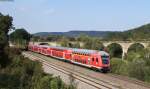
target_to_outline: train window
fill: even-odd
[[[80,60],[80,63],[82,63],[82,60]]]
[[[100,56],[103,58],[109,58],[109,56]]]
[[[85,60],[83,60],[83,64],[85,64]]]
[[[94,58],[92,58],[92,61],[94,61]]]
[[[101,56],[102,60],[103,65],[104,64],[108,64],[109,63],[108,59],[109,61],[109,56]]]
[[[84,64],[86,64],[86,58],[84,61]]]
[[[96,62],[98,62],[98,58],[96,58]]]

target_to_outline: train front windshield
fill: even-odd
[[[104,64],[109,64],[109,56],[101,56],[102,62]]]

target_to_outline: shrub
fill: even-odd
[[[130,52],[129,53],[128,52],[125,60],[129,61],[130,62],[131,62],[136,59],[139,59],[141,57],[140,53]]]
[[[117,74],[128,75],[128,62],[126,60],[122,60],[118,58],[112,58],[111,61],[111,72]]]
[[[136,78],[140,80],[143,80],[144,82],[144,76],[145,76],[144,72],[145,68],[145,61],[141,59],[138,59],[134,60],[134,61],[130,63],[129,68],[129,76],[132,77]]]
[[[144,81],[149,82],[150,82],[150,66],[149,68],[148,66],[144,68],[144,72],[145,76],[144,77]]]
[[[54,77],[50,74],[47,74],[43,71],[41,63],[40,63],[37,61],[32,61],[27,58],[23,57],[20,53],[20,50],[13,51],[15,48],[12,49],[10,49],[10,53],[8,53],[12,56],[10,57],[12,61],[11,61],[10,65],[5,68],[1,69],[0,72],[0,88],[17,89],[66,89],[70,87],[71,87],[71,85],[67,85],[58,77]],[[74,88],[69,88],[72,89]]]

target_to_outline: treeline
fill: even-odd
[[[104,47],[100,39],[96,37],[91,37],[87,35],[83,34],[80,35],[76,37],[68,37],[61,35],[50,35],[47,37],[33,36],[32,35],[31,41],[34,42],[39,42],[37,41],[42,42],[56,42],[62,46],[65,47],[80,48],[88,49],[99,50],[103,50],[104,48]]]
[[[58,75],[58,77],[54,77],[52,74],[48,74],[43,71],[41,63],[29,60],[29,59],[21,55],[21,50],[17,48],[20,48],[21,47],[9,48],[9,43],[8,41],[10,37],[12,42],[16,44],[22,44],[22,41],[26,41],[24,44],[27,44],[27,42],[30,38],[29,34],[23,29],[19,29],[13,32],[9,38],[8,33],[13,28],[14,28],[12,24],[13,19],[11,16],[7,15],[2,15],[0,12],[0,89],[76,89],[76,86],[74,86],[72,81],[69,85],[64,83],[60,78]]]
[[[46,37],[50,35],[61,35],[69,37],[76,37],[80,35],[80,34],[84,34],[92,37],[99,37],[103,38],[104,37],[109,33],[112,33],[109,31],[70,31],[66,32],[39,32],[32,35],[37,36],[39,36]]]
[[[147,25],[144,25],[140,27],[133,29],[122,32],[115,32],[109,33],[107,37],[104,39],[109,40],[114,40],[129,41],[150,41],[150,24],[145,24]]]

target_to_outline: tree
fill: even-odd
[[[80,48],[80,43],[78,41],[74,43],[73,46],[75,48]]]
[[[49,35],[46,37],[46,41],[58,41],[62,39],[63,37],[63,35]]]
[[[31,41],[34,42],[38,42],[40,40],[40,36],[36,36],[32,35]]]
[[[103,50],[104,47],[100,40],[96,38],[86,37],[86,40],[84,42],[84,48],[88,49],[99,50]]]
[[[8,60],[8,54],[7,56],[6,50],[9,50],[7,49],[8,47],[8,33],[11,29],[12,28],[12,24],[13,18],[11,16],[7,15],[2,15],[0,12],[0,66],[4,67],[4,65],[5,67],[8,62],[7,58]]]
[[[92,49],[97,50],[104,50],[104,46],[103,45],[99,39],[95,38],[96,39],[93,39],[92,45]]]
[[[65,37],[64,36],[61,40],[61,46],[66,47],[70,47],[69,42],[69,40]]]
[[[16,44],[16,45],[20,47],[18,48],[22,47],[20,48],[24,47],[22,48],[26,47],[26,46],[30,40],[30,35],[26,30],[22,28],[23,29],[17,29],[13,32],[10,34],[10,40],[11,42]]]

